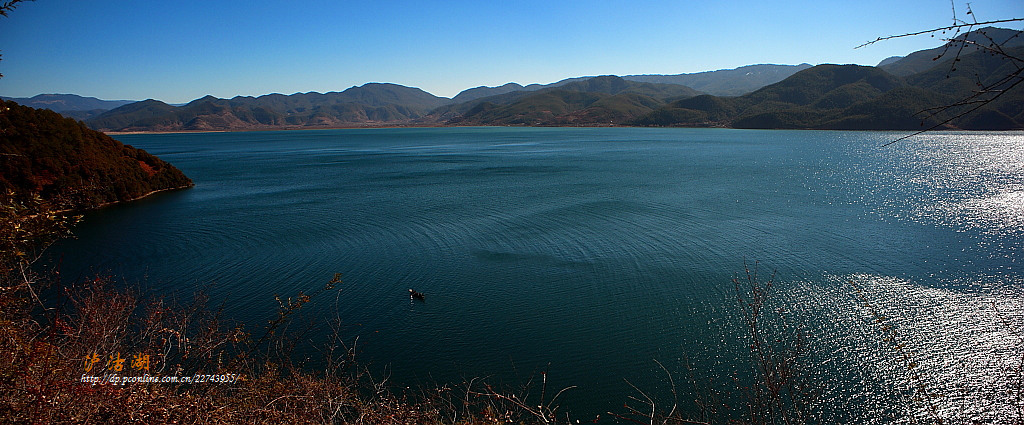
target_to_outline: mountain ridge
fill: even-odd
[[[153,99],[112,109],[88,121],[90,127],[104,131],[195,131],[290,128],[371,125],[377,123],[408,124],[425,115],[432,109],[449,103],[450,99],[435,96],[420,89],[388,83],[369,83],[339,92],[320,93],[316,92],[298,93],[291,95],[269,94],[256,97],[244,96],[223,99],[208,95],[177,107]]]
[[[0,100],[10,100],[22,105],[39,109],[48,109],[59,113],[67,117],[82,120],[90,119],[108,110],[127,104],[137,102],[132,100],[103,100],[93,97],[86,97],[74,94],[40,94],[29,98],[0,97]]]
[[[805,63],[797,65],[759,64],[743,66],[737,68],[693,73],[669,75],[628,75],[622,77],[628,80],[644,82],[680,84],[709,94],[721,96],[737,96],[752,92],[767,85],[781,81],[798,72],[813,66],[809,64]]]
[[[739,128],[782,129],[889,130],[918,130],[939,125],[948,119],[943,128],[977,130],[999,130],[1024,129],[1024,87],[1017,87],[976,111],[970,111],[971,105],[940,110],[934,115],[920,113],[942,105],[954,105],[958,100],[976,92],[978,81],[989,84],[1005,74],[1013,61],[981,51],[959,56],[958,71],[950,72],[947,64],[940,63],[924,72],[899,77],[886,72],[883,68],[854,65],[819,65],[797,73],[787,79],[744,96],[703,98],[699,105],[692,99],[670,103],[630,123],[645,126],[721,126]],[[1024,57],[1024,46],[1006,50],[1011,56]]]
[[[980,84],[1014,71],[1004,55],[982,57],[982,50],[971,48],[958,53],[955,67],[948,57],[935,56],[950,49],[942,46],[884,59],[875,67],[852,65],[783,65],[763,64],[691,74],[575,77],[544,85],[509,83],[495,87],[480,86],[462,91],[451,99],[436,96],[417,88],[390,83],[368,83],[338,92],[317,93],[271,94],[223,99],[208,95],[182,105],[172,105],[152,99],[76,116],[93,128],[108,131],[193,131],[388,126],[484,125],[620,125],[733,126],[767,128],[831,128],[848,124],[856,128],[908,129],[915,113],[927,108],[952,103],[975,92]],[[1020,128],[1024,123],[1024,101],[1018,89],[970,117],[950,122],[951,128]],[[956,37],[974,44],[984,41],[1007,51],[1024,47],[1021,31],[995,28],[983,28]],[[894,90],[917,98],[895,98],[889,93]],[[880,111],[903,114],[899,120],[883,116]],[[918,100],[926,98],[947,103],[924,105]],[[877,112],[863,110],[863,106],[875,104]]]
[[[443,122],[448,125],[521,125],[544,126],[575,125],[619,125],[642,115],[665,103],[666,99],[692,97],[702,93],[681,85],[630,81],[618,76],[600,76],[579,80],[573,80],[530,92],[515,92],[486,97],[452,106],[444,110],[436,110],[430,114],[440,119],[451,116]]]
[[[878,67],[894,75],[902,77],[926,71],[939,64],[948,64],[956,55],[959,50],[956,46],[957,40],[968,41],[964,46],[964,51],[969,54],[984,50],[984,46],[991,44],[997,44],[1004,48],[1010,48],[1024,46],[1024,39],[1021,35],[1021,31],[994,27],[985,27],[956,37],[952,40],[938,47],[914,52],[896,60],[887,59],[879,63]]]
[[[74,94],[41,94],[28,98],[19,98],[0,96],[0,99],[14,101],[22,105],[40,109],[48,109],[56,112],[73,111],[83,111],[101,109],[110,109],[127,104],[137,102],[134,100],[103,100],[93,97],[86,97]]]

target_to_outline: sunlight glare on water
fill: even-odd
[[[950,134],[926,134],[895,148],[894,161],[905,161],[903,167],[917,171],[904,184],[915,186],[922,196],[911,210],[911,214],[918,219],[962,229],[974,229],[986,232],[1004,233],[1008,232],[1019,233],[1024,232],[1024,182],[1020,179],[1024,172],[1024,134],[1014,133],[975,134],[956,133]],[[889,183],[900,185],[899,181]]]
[[[865,274],[828,276],[822,282],[796,282],[786,296],[788,301],[825,320],[812,328],[811,337],[817,353],[844,353],[843,357],[826,356],[823,360],[822,399],[840,405],[856,402],[864,409],[862,423],[912,423],[916,420],[937,418],[950,423],[976,420],[982,423],[1012,423],[1019,413],[1022,367],[1021,349],[1024,345],[1024,279],[1002,283],[1004,287],[997,291],[963,291],[922,286],[903,279]],[[826,422],[843,419],[836,411],[836,416]]]

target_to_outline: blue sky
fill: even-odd
[[[23,4],[0,21],[0,96],[27,97],[42,93],[70,93],[107,99],[139,100],[149,98],[180,104],[208,94],[220,97],[282,93],[339,91],[369,82],[388,82],[417,87],[446,98],[468,88],[486,85],[545,83],[585,75],[674,74],[733,68],[749,64],[850,63],[873,65],[885,58],[940,45],[939,37],[922,36],[888,41],[856,50],[856,46],[873,38],[948,25],[952,20],[949,0],[767,1],[529,1],[507,2],[471,1],[311,1],[277,2],[261,1],[40,0]],[[975,0],[970,3],[979,21],[1024,16],[1024,2],[1017,0]],[[962,17],[967,3],[956,2],[958,12]]]

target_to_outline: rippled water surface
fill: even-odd
[[[564,394],[563,407],[582,419],[621,410],[633,390],[625,380],[660,397],[671,397],[663,364],[682,388],[691,377],[727,388],[747,359],[731,279],[757,260],[763,277],[777,269],[777,302],[806,326],[811,360],[826,420],[868,423],[908,422],[912,416],[1000,422],[1016,411],[1007,395],[1019,389],[1024,316],[1024,133],[932,133],[883,148],[897,134],[876,132],[749,131],[716,129],[618,129],[444,128],[146,135],[117,136],[175,164],[194,180],[197,187],[91,213],[72,240],[50,252],[63,261],[64,275],[111,273],[160,293],[186,293],[210,283],[215,297],[228,297],[230,314],[256,324],[273,314],[274,294],[287,295],[321,286],[337,272],[344,273],[342,296],[313,306],[316,316],[340,319],[344,338],[358,341],[359,357],[400,386],[481,378],[516,385],[547,368],[552,387],[578,386]],[[408,287],[428,294],[425,303],[410,303]]]

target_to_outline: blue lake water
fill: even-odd
[[[343,273],[342,295],[311,306],[314,316],[340,321],[344,339],[357,342],[359,357],[397,386],[461,382],[478,376],[513,386],[546,369],[552,387],[577,386],[562,395],[562,409],[583,420],[620,411],[635,386],[665,399],[670,386],[661,362],[682,388],[692,367],[699,379],[727,387],[747,357],[731,279],[758,260],[763,277],[777,270],[777,301],[807,326],[816,376],[827,420],[885,424],[924,414],[998,421],[1009,411],[1005,394],[1020,377],[1021,325],[1024,321],[1024,133],[931,133],[882,148],[899,133],[610,128],[430,128],[138,135],[115,137],[175,164],[196,182],[195,187],[89,213],[73,239],[49,251],[68,277],[113,274],[156,293],[185,294],[208,284],[215,299],[229,298],[228,314],[257,325],[274,314],[274,294],[290,295],[320,287],[336,273]],[[915,382],[849,282],[855,282],[927,373]],[[913,399],[918,382],[943,395],[930,405]],[[426,293],[426,303],[409,302],[408,287]]]

